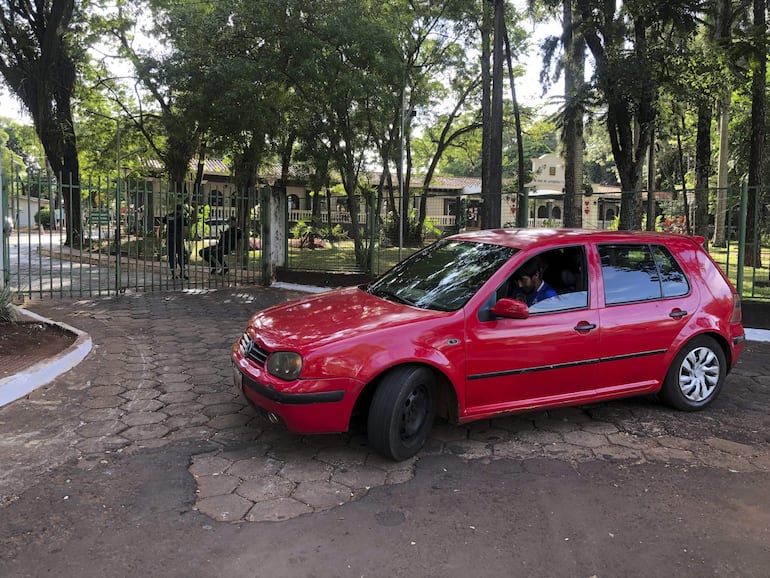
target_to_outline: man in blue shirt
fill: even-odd
[[[514,293],[514,298],[524,302],[530,307],[536,303],[545,299],[557,296],[557,292],[542,279],[542,269],[537,258],[533,258],[528,261],[518,269],[514,274],[513,281],[516,286]]]

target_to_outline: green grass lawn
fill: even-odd
[[[342,272],[360,272],[356,264],[354,246],[353,241],[341,241],[323,248],[307,249],[289,248],[288,257],[288,268],[300,270]],[[399,260],[399,247],[382,247],[377,245],[374,252],[374,271],[375,275],[382,273],[394,266]],[[405,247],[402,251],[402,259],[417,251],[419,247]]]
[[[743,282],[742,299],[770,299],[770,284],[769,280],[770,272],[770,248],[762,247],[761,252],[760,265],[755,267],[743,266]],[[724,248],[709,246],[709,252],[712,257],[727,275],[730,280],[737,286],[738,260],[738,243]]]

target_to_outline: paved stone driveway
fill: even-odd
[[[188,444],[191,455],[189,471],[198,484],[193,507],[219,521],[276,521],[325,510],[362,497],[371,487],[404,482],[412,478],[414,463],[427,454],[450,453],[469,460],[522,459],[541,456],[572,461],[609,460],[621,467],[636,463],[661,462],[683,467],[711,466],[737,472],[770,471],[770,345],[752,342],[718,402],[708,411],[692,414],[675,412],[649,399],[636,399],[487,420],[460,427],[438,423],[425,449],[412,460],[396,464],[368,451],[363,433],[300,437],[284,431],[256,416],[233,392],[228,348],[239,336],[250,313],[260,308],[301,294],[287,290],[254,288],[165,294],[132,295],[76,301],[50,301],[33,304],[31,310],[91,333],[95,349],[83,363],[45,388],[0,410],[0,459],[17,465],[0,475],[1,502],[8,501],[43,468],[54,468],[56,460],[77,459],[84,469],[107,468],[117,454],[139,452],[172,444]]]

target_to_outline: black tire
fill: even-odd
[[[708,407],[717,397],[723,385],[726,374],[726,358],[723,349],[713,338],[706,336],[697,337],[686,343],[675,358],[667,374],[660,392],[660,396],[663,401],[674,408],[685,411],[697,411]]]
[[[435,380],[430,368],[412,365],[395,368],[385,375],[375,392],[369,410],[367,429],[368,445],[379,453],[396,461],[405,460],[415,455],[423,446],[431,431],[435,415]]]

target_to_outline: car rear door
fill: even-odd
[[[464,415],[477,417],[542,405],[578,401],[593,389],[596,366],[599,354],[599,315],[588,279],[585,257],[585,250],[582,246],[578,249],[583,261],[579,273],[583,278],[582,286],[567,294],[561,295],[549,304],[544,302],[533,306],[527,319],[496,318],[485,313],[497,297],[491,296],[487,306],[466,321],[466,399]]]
[[[698,308],[699,296],[696,288],[691,286],[671,252],[662,243],[622,243],[599,244],[597,248],[601,264],[602,289],[600,299],[604,304],[600,314],[601,338],[601,361],[598,374],[599,394],[628,391],[630,393],[656,390],[664,377],[671,357],[670,348]]]

